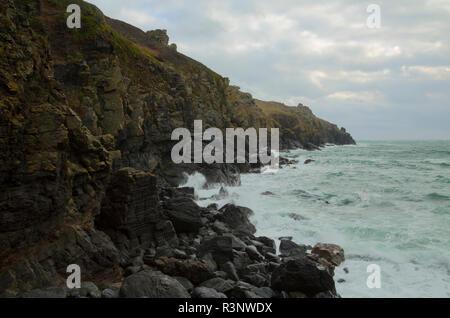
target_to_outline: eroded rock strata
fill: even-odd
[[[249,165],[201,164],[175,165],[170,161],[171,133],[177,127],[193,128],[193,119],[202,119],[205,127],[279,127],[281,132],[281,147],[311,149],[326,143],[345,144],[355,142],[346,131],[316,117],[302,105],[292,108],[272,103],[265,104],[229,85],[229,81],[197,62],[176,51],[164,30],[144,32],[123,22],[107,18],[95,7],[83,1],[47,0],[3,0],[0,7],[0,297],[51,297],[295,297],[336,296],[332,274],[337,259],[326,259],[326,246],[317,246],[315,257],[306,249],[299,248],[287,255],[277,255],[274,242],[268,238],[254,237],[255,228],[249,221],[250,209],[228,205],[219,210],[215,207],[201,208],[195,203],[193,189],[176,187],[185,177],[185,173],[201,171],[210,183],[239,184],[239,173],[251,170]],[[80,3],[83,16],[82,29],[67,29],[65,9],[69,3]],[[80,290],[65,289],[66,267],[70,264],[80,265],[84,282]],[[294,113],[291,121],[286,121],[286,113]]]

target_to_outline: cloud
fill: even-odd
[[[450,66],[428,66],[416,65],[414,66],[402,66],[402,71],[404,76],[417,78],[418,77],[424,77],[428,78],[432,80],[450,80]]]
[[[380,29],[369,29],[366,25],[368,3],[352,0],[319,0],[314,2],[303,0],[231,0],[227,1],[211,0],[182,1],[132,0],[125,2],[117,0],[90,0],[109,16],[125,20],[146,30],[158,28],[166,28],[172,42],[177,43],[178,50],[198,60],[223,75],[229,77],[232,83],[253,94],[256,98],[282,101],[292,105],[302,103],[310,106],[316,114],[345,127],[357,138],[396,138],[416,134],[419,126],[422,138],[442,138],[450,135],[450,92],[450,47],[448,31],[450,27],[450,5],[448,0],[411,0],[379,1],[382,22]]]

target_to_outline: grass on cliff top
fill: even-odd
[[[79,4],[81,11],[81,28],[72,30],[75,43],[81,46],[87,43],[97,41],[100,37],[110,42],[117,52],[119,56],[127,58],[135,58],[142,57],[150,59],[151,62],[156,63],[160,62],[149,52],[137,46],[114,30],[109,27],[105,20],[103,13],[95,6],[84,1],[74,0],[47,0],[51,5],[58,10],[60,10],[64,13],[57,17],[58,24],[65,24],[67,19],[71,14],[66,11],[67,6],[71,4]]]

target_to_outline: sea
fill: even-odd
[[[318,151],[294,150],[280,155],[299,161],[276,171],[265,169],[262,173],[241,175],[241,185],[225,187],[229,195],[218,201],[210,197],[218,192],[222,184],[205,189],[205,177],[197,173],[190,176],[186,185],[195,187],[199,205],[206,206],[214,202],[220,206],[230,203],[248,207],[254,212],[250,219],[257,229],[256,236],[267,236],[279,242],[280,237],[291,236],[294,242],[314,246],[317,242],[338,244],[344,249],[346,261],[334,270],[337,291],[343,297],[450,297],[450,140],[444,141],[359,141],[357,145],[339,146],[327,146]],[[368,270],[373,263],[379,268],[379,285],[367,284],[373,272]],[[308,164],[303,163],[308,159],[315,160]]]

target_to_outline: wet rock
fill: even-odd
[[[261,195],[273,195],[275,194],[270,191],[264,191],[266,192],[262,192]]]
[[[334,281],[331,275],[325,270],[319,269],[315,263],[307,258],[299,258],[291,259],[281,265],[272,273],[271,284],[271,288],[281,291],[288,291],[286,292],[297,291],[302,292],[311,297],[321,292],[329,292],[336,293]]]
[[[140,298],[144,297],[155,298],[189,298],[190,296],[186,289],[177,280],[158,271],[150,271],[146,270],[134,274],[125,278],[120,290],[120,297],[129,298]]]
[[[294,220],[297,221],[305,220],[308,219],[298,214],[294,213],[289,213],[288,216],[289,217]]]
[[[308,159],[304,161],[304,164],[308,164],[313,162],[316,161],[312,159]]]

